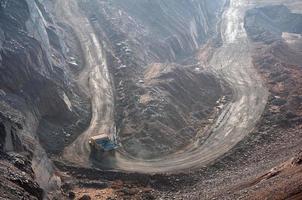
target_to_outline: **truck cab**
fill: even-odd
[[[113,140],[111,140],[107,134],[103,134],[95,136],[94,136],[89,139],[89,143],[93,154],[94,153],[95,153],[99,155],[109,154],[112,155],[114,154],[114,150],[117,149],[118,146],[117,145]]]

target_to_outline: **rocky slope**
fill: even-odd
[[[261,75],[270,93],[269,99],[263,114],[253,131],[230,151],[210,166],[191,173],[189,180],[196,180],[194,184],[186,182],[187,178],[177,178],[182,185],[175,184],[177,188],[181,187],[180,192],[167,192],[164,196],[168,198],[182,199],[186,198],[195,199],[288,199],[301,199],[301,104],[301,69],[302,64],[301,55],[302,50],[301,39],[301,8],[301,1],[288,1],[286,5],[262,6],[248,10],[245,15],[244,23],[250,42],[253,58],[253,64]],[[275,4],[282,3],[282,1],[266,1],[262,4]]]
[[[174,152],[186,146],[206,124],[206,119],[215,115],[215,108],[217,100],[230,93],[212,76],[203,70],[201,65],[191,57],[202,45],[211,40],[219,44],[219,36],[216,29],[222,9],[225,1],[195,1],[191,2],[173,1],[164,2],[160,1],[153,2],[147,1],[116,1],[112,2],[100,1],[80,2],[81,7],[85,10],[96,32],[106,43],[112,74],[113,72],[116,91],[116,123],[120,141],[124,151],[132,156],[140,158],[154,158],[158,156]],[[192,85],[198,85],[198,90],[192,89]],[[167,64],[170,62],[179,64]]]
[[[95,23],[105,23],[109,21],[109,27],[102,27],[111,41],[111,44],[116,47],[116,51],[125,51],[129,53],[133,52],[134,55],[139,58],[134,60],[150,61],[154,62],[154,60],[171,61],[190,55],[203,43],[211,36],[216,34],[216,24],[223,5],[225,1],[219,0],[211,1],[207,0],[201,1],[201,0],[189,2],[181,1],[149,1],[145,0],[141,1],[117,1],[111,2],[95,1],[83,2],[82,6],[87,9],[89,15]]]
[[[42,199],[44,194],[43,191],[35,180],[35,176],[33,171],[32,171],[30,159],[28,157],[17,154],[7,154],[2,151],[0,153],[0,167],[1,171],[0,178],[1,181],[0,186],[1,194],[1,198],[6,199],[28,199],[32,200],[37,199]]]
[[[265,139],[266,143],[273,147],[270,154],[273,155],[276,150],[276,158],[282,159],[284,163],[271,169],[270,174],[266,181],[260,181],[263,183],[254,183],[260,188],[253,191],[250,195],[257,199],[267,198],[282,199],[301,199],[301,181],[297,181],[301,175],[300,166],[301,163],[294,160],[301,159],[301,155],[295,155],[301,152],[301,138],[302,102],[301,95],[302,90],[301,86],[302,70],[302,41],[301,37],[302,31],[302,15],[298,13],[294,13],[283,5],[277,5],[275,6],[268,6],[249,10],[246,15],[245,22],[245,26],[253,43],[254,55],[253,60],[254,64],[262,74],[271,93],[269,101],[261,125],[258,129],[265,132]],[[271,187],[272,182],[277,187]],[[290,160],[289,158],[297,156]],[[284,162],[287,158],[289,161]],[[277,151],[279,145],[279,153]],[[282,149],[280,153],[280,146]]]
[[[121,153],[137,159],[154,159],[184,150],[198,135],[201,139],[206,129],[221,112],[223,105],[234,98],[228,84],[214,76],[215,70],[224,73],[233,79],[236,73],[243,79],[247,73],[253,72],[245,69],[248,65],[223,68],[219,61],[230,62],[224,58],[212,59],[217,62],[208,62],[214,55],[226,55],[231,58],[235,50],[244,59],[249,49],[230,49],[238,44],[233,41],[240,34],[227,38],[221,38],[220,20],[226,0],[195,0],[189,1],[177,0],[117,0],[113,1],[89,0],[65,1],[57,0],[0,0],[0,197],[6,199],[41,199],[46,196],[59,199],[80,197],[86,193],[97,199],[154,199],[158,198],[175,199],[274,199],[301,199],[301,139],[302,103],[301,99],[302,61],[302,19],[301,14],[293,13],[285,6],[272,6],[255,8],[247,11],[244,21],[244,27],[247,32],[253,52],[253,63],[262,76],[270,93],[269,101],[261,118],[255,129],[228,153],[207,167],[189,170],[179,174],[158,174],[154,175],[101,170],[92,168],[82,168],[73,163],[68,163],[60,157],[65,147],[73,143],[88,126],[96,113],[106,113],[106,102],[101,102],[102,109],[95,108],[95,93],[100,90],[89,91],[96,81],[93,73],[101,71],[88,71],[88,66],[96,64],[104,67],[104,61],[110,73],[106,80],[112,77],[115,100],[115,120],[118,132]],[[216,54],[212,54],[221,45],[223,40],[227,40],[228,44]],[[239,12],[242,1],[236,1],[232,8]],[[86,147],[88,143],[84,140],[79,142],[85,146],[75,146],[76,150]],[[68,14],[79,17],[68,22]],[[299,1],[292,0],[292,5],[301,6]],[[248,80],[241,80],[240,85],[248,84]],[[70,12],[63,6],[67,2]],[[239,120],[246,119],[243,113]],[[238,25],[236,21],[228,24]],[[53,166],[51,159],[56,161]]]
[[[54,32],[55,28],[51,24],[45,20],[38,7],[39,4],[31,3],[27,4],[26,1],[5,1],[2,3],[1,20],[1,31],[3,35],[1,50],[1,100],[10,106],[20,111],[25,118],[26,116],[25,125],[29,135],[26,136],[34,138],[37,128],[42,143],[49,139],[49,136],[55,137],[56,134],[50,134],[52,130],[58,134],[62,134],[62,128],[72,132],[80,127],[75,125],[76,120],[81,125],[81,118],[88,114],[82,110],[89,110],[87,105],[81,105],[82,102],[77,93],[76,87],[72,79],[73,75],[71,71],[70,67],[66,61],[67,56],[59,52],[64,51],[63,47],[56,49],[61,42],[56,40],[59,36]],[[63,143],[56,142],[46,147],[52,150],[57,151],[64,146],[64,140],[60,139]]]
[[[253,64],[262,76],[270,93],[269,99],[261,118],[252,132],[224,156],[219,159],[212,165],[191,174],[189,179],[197,181],[182,188],[186,179],[178,179],[182,183],[181,192],[168,192],[164,195],[168,198],[182,199],[186,198],[195,199],[295,199],[301,199],[301,98],[301,36],[301,12],[293,12],[292,10],[302,5],[300,1],[290,1],[286,5],[262,6],[248,10],[245,15],[244,26],[247,31],[253,55]],[[273,4],[281,1],[265,1],[264,4]]]
[[[35,179],[35,174],[32,168],[31,158],[33,154],[32,149],[28,150],[28,146],[25,146],[25,144],[21,139],[20,133],[22,129],[22,123],[25,121],[21,114],[17,110],[11,109],[8,105],[1,103],[0,126],[0,133],[1,137],[0,144],[0,176],[1,182],[0,187],[1,193],[1,197],[5,199],[18,199],[22,198],[29,199],[42,199],[44,193],[38,184]],[[16,152],[11,152],[14,150]],[[6,151],[11,151],[9,153]]]
[[[6,122],[1,124],[2,130],[1,134],[2,148],[4,152],[24,152],[29,155],[29,160],[33,160],[33,168],[36,174],[37,180],[43,187],[47,188],[53,170],[51,164],[43,150],[42,146],[50,152],[59,152],[68,142],[70,138],[83,130],[89,119],[89,105],[86,98],[80,97],[81,96],[73,80],[74,72],[73,65],[69,65],[65,45],[59,38],[61,33],[55,26],[49,16],[42,14],[44,10],[42,6],[39,2],[20,0],[12,1],[1,1],[0,14],[0,31],[1,35],[0,50],[0,66],[1,72],[0,77],[1,83],[0,90],[1,120]],[[14,128],[15,124],[10,121],[5,120],[5,117],[9,119],[14,118],[21,119],[18,122],[18,129]]]
[[[137,149],[133,149],[133,143],[141,142],[143,152],[140,156],[147,158],[169,153],[185,146],[188,139],[193,138],[197,131],[204,126],[199,120],[204,120],[218,112],[214,107],[222,96],[224,90],[219,81],[196,65],[196,61],[186,61],[201,45],[212,39],[219,42],[219,35],[216,35],[216,27],[225,1],[201,1],[183,2],[117,1],[113,2],[99,1],[81,1],[77,2],[89,20],[102,43],[106,45],[107,57],[116,87],[116,116],[119,132],[126,151],[135,156]],[[86,68],[83,49],[73,27],[66,23],[56,11],[56,1],[0,0],[0,16],[0,76],[1,86],[0,90],[1,116],[1,148],[4,155],[11,152],[27,155],[27,167],[32,166],[33,171],[24,172],[39,183],[43,189],[50,190],[60,186],[60,179],[54,174],[55,170],[48,156],[62,152],[63,148],[72,142],[89,124],[91,113],[90,97],[86,92],[86,87],[89,81],[88,77],[80,73]],[[198,84],[198,90],[187,93],[194,84]],[[12,162],[9,155],[3,157],[3,162]],[[155,141],[157,137],[167,138],[157,144]],[[41,193],[36,194],[28,192],[33,196],[41,199]],[[154,135],[146,135],[146,130],[153,130]],[[163,145],[169,138],[173,138],[170,144]],[[137,118],[145,118],[139,122]],[[15,117],[18,121],[12,121]]]

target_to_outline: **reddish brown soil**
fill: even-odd
[[[270,119],[271,131],[279,132],[283,141],[280,145],[280,155],[278,159],[282,158],[282,154],[292,155],[291,159],[278,165],[267,172],[260,174],[246,182],[241,184],[236,190],[249,190],[247,199],[302,199],[302,177],[301,154],[295,156],[293,152],[301,150],[299,143],[302,132],[302,79],[302,46],[298,49],[285,41],[276,41],[269,45],[254,43],[254,54],[253,61],[255,66],[259,71],[264,79],[271,94],[267,108],[263,116],[267,119]],[[279,140],[272,137],[271,140]]]

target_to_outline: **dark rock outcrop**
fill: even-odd
[[[43,150],[42,146],[49,152],[59,152],[88,126],[90,118],[90,107],[88,99],[82,94],[74,80],[77,71],[70,68],[66,58],[72,55],[66,53],[66,45],[62,40],[63,31],[55,22],[39,1],[13,0],[8,1],[2,0],[0,6],[0,102],[0,149],[4,156],[7,152],[16,152],[26,156],[25,160],[17,155],[6,156],[3,160],[8,165],[15,165],[11,172],[13,176],[5,177],[1,173],[0,177],[5,181],[9,179],[10,183],[2,187],[0,193],[9,187],[14,187],[12,194],[16,191],[22,191],[15,195],[29,193],[23,197],[27,199],[42,198],[42,190],[36,182],[42,183],[31,169],[32,159],[36,161],[41,154],[45,157],[39,159],[48,162],[35,162],[38,166],[33,166],[33,170],[42,170],[43,177],[47,182],[47,176],[52,176],[52,166]],[[30,178],[15,175],[18,170]],[[16,196],[9,199],[21,199]],[[49,166],[39,166],[44,164]],[[47,183],[42,186],[46,187]]]
[[[43,191],[39,186],[34,180],[34,175],[32,169],[30,173],[25,171],[28,169],[31,169],[31,164],[28,158],[23,157],[19,155],[10,156],[0,151],[0,183],[0,188],[1,192],[0,197],[6,199],[43,199],[43,195],[44,195]],[[12,164],[10,161],[12,160],[16,162]],[[17,164],[16,159],[19,159]],[[20,162],[22,163],[20,166]]]
[[[79,5],[86,11],[89,18],[97,30],[97,32],[104,32],[105,37],[102,39],[107,39],[110,45],[114,50],[115,54],[123,63],[127,65],[128,59],[139,61],[148,62],[163,62],[179,60],[190,55],[210,38],[219,35],[216,31],[216,24],[222,11],[223,6],[226,1],[222,0],[217,0],[177,1],[170,0],[166,1],[130,0],[121,0],[109,2],[93,0],[88,2],[83,2]]]
[[[1,72],[0,77],[2,94],[1,99],[13,107],[24,112],[30,112],[38,123],[40,122],[38,131],[42,144],[50,151],[60,151],[64,146],[64,131],[62,131],[62,127],[71,134],[82,131],[84,125],[89,119],[89,112],[83,112],[83,108],[89,110],[88,105],[83,104],[85,100],[81,99],[75,84],[72,78],[72,74],[66,61],[60,41],[55,25],[50,22],[44,21],[44,18],[34,6],[34,2],[28,5],[25,0],[19,1],[8,1],[2,10],[0,21],[0,40],[4,35],[4,39],[1,43]],[[57,139],[55,147],[53,143],[48,143],[48,137],[52,134],[52,130],[57,131],[57,137],[52,139]],[[74,124],[80,119],[82,127]]]
[[[44,193],[43,191],[35,180],[35,175],[33,170],[31,166],[31,161],[32,155],[30,151],[27,151],[25,147],[23,147],[20,139],[18,135],[18,131],[21,127],[20,122],[16,117],[18,116],[12,116],[6,117],[4,113],[0,113],[1,142],[0,157],[0,198],[9,199],[43,199]],[[9,148],[14,148],[15,151],[20,153],[4,153]],[[10,137],[12,144],[8,144],[7,137]],[[8,133],[7,130],[12,130]],[[18,141],[20,143],[15,143]]]
[[[302,33],[302,17],[300,14],[292,13],[290,11],[286,6],[282,5],[276,6],[269,6],[258,8],[252,9],[247,12],[245,18],[245,23],[244,25],[250,38],[254,41],[258,42],[263,41],[268,44],[281,39],[282,33],[283,32],[298,33]]]

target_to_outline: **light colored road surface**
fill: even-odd
[[[210,129],[211,134],[207,140],[201,143],[197,138],[195,143],[185,150],[165,157],[149,160],[140,160],[136,158],[129,157],[122,149],[117,152],[115,157],[108,160],[112,168],[127,171],[133,171],[145,173],[168,172],[173,172],[206,165],[218,158],[228,151],[247,135],[249,134],[262,114],[267,101],[268,92],[264,87],[251,62],[251,57],[248,45],[247,36],[243,27],[243,19],[245,10],[247,9],[246,0],[231,0],[229,8],[226,9],[223,15],[222,28],[223,46],[217,50],[210,63],[211,68],[208,69],[229,83],[233,89],[234,93],[234,97],[232,101],[224,107],[222,112],[215,123]],[[64,158],[75,163],[80,164],[88,163],[89,151],[87,144],[90,136],[109,129],[113,119],[112,89],[110,89],[110,83],[106,64],[102,58],[102,51],[96,40],[88,22],[83,19],[79,14],[76,9],[69,7],[74,4],[74,0],[65,0],[61,3],[65,10],[66,19],[70,22],[73,27],[77,27],[77,33],[81,41],[86,56],[87,64],[87,70],[91,72],[91,79],[89,87],[91,94],[93,110],[93,116],[91,124],[88,130],[81,135],[71,146],[67,147],[64,154]]]
[[[86,93],[90,96],[92,108],[92,118],[88,129],[83,133],[69,146],[65,148],[63,155],[64,159],[82,166],[90,166],[89,156],[90,152],[88,141],[91,136],[97,135],[103,133],[109,133],[114,126],[114,100],[111,81],[106,61],[102,47],[96,36],[92,27],[87,18],[81,14],[81,11],[78,7],[77,1],[73,0],[58,0],[56,9],[64,21],[73,27],[75,33],[80,41],[85,57],[85,68],[81,74],[80,74],[78,82]]]

